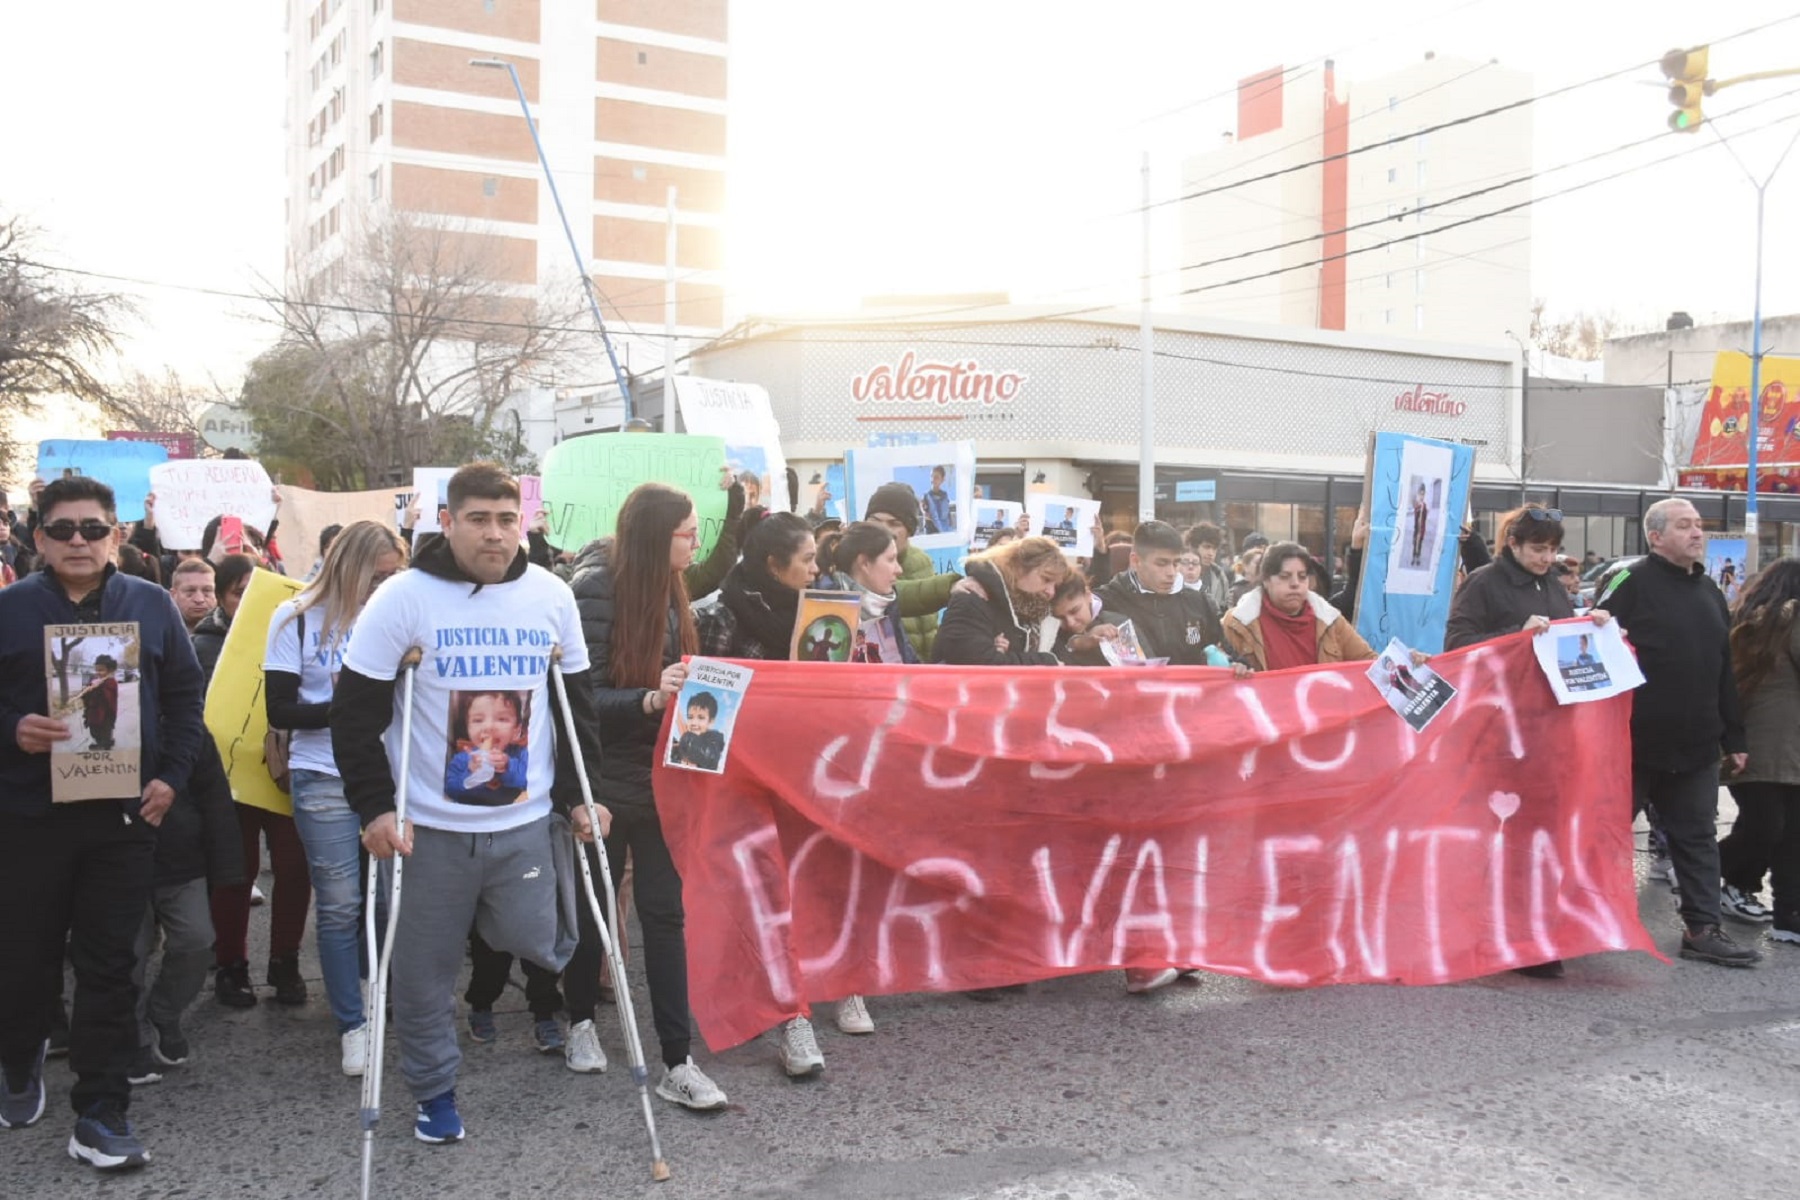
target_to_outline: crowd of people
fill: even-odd
[[[11,582],[0,588],[0,911],[0,1127],[24,1128],[46,1112],[45,1056],[66,1052],[74,1078],[69,1154],[104,1170],[139,1166],[150,1157],[127,1117],[132,1091],[190,1060],[183,1015],[211,983],[216,1003],[242,1009],[262,1001],[248,961],[248,928],[265,844],[273,877],[265,986],[281,1005],[312,1001],[299,961],[309,917],[344,1075],[368,1069],[371,965],[363,937],[365,863],[405,855],[407,896],[398,913],[389,1001],[417,1138],[435,1145],[465,1136],[456,1096],[463,1036],[482,1044],[498,1037],[493,1009],[517,958],[524,973],[534,1047],[583,1075],[607,1069],[596,1023],[608,998],[601,939],[590,910],[558,895],[562,843],[600,869],[599,838],[621,906],[634,908],[662,1066],[655,1094],[689,1110],[719,1110],[727,1097],[694,1060],[682,883],[659,822],[653,765],[691,656],[787,659],[804,591],[819,587],[855,595],[864,632],[850,660],[996,667],[1211,666],[1243,674],[1374,659],[1351,617],[1370,529],[1359,520],[1342,563],[1321,561],[1300,544],[1251,536],[1233,550],[1220,527],[1145,520],[1129,532],[1096,528],[1093,555],[1079,560],[1022,522],[948,573],[915,544],[926,507],[905,483],[881,486],[854,523],[746,506],[744,487],[732,482],[724,532],[702,558],[694,499],[672,486],[642,484],[621,506],[614,534],[582,547],[555,548],[540,523],[522,534],[519,484],[495,465],[476,463],[451,478],[437,535],[366,520],[324,530],[300,591],[276,608],[261,643],[262,703],[282,750],[268,765],[291,798],[291,814],[238,801],[201,711],[228,636],[258,570],[284,571],[275,526],[223,545],[216,519],[198,550],[167,551],[157,538],[154,504],[127,530],[107,485],[75,476],[33,488],[33,505],[10,532]],[[1705,534],[1693,506],[1671,498],[1644,515],[1649,553],[1593,596],[1592,615],[1628,631],[1648,682],[1633,695],[1634,801],[1651,814],[1679,890],[1683,956],[1733,967],[1761,957],[1725,932],[1724,919],[1771,926],[1774,941],[1800,945],[1800,786],[1800,561],[1782,558],[1745,583],[1733,608],[1705,571]],[[143,787],[131,800],[53,804],[48,756],[73,731],[46,711],[44,627],[135,622]],[[1464,530],[1446,648],[1545,629],[1587,607],[1559,511],[1528,506],[1500,518],[1494,548]],[[817,1075],[825,1064],[811,1020],[797,1012],[776,1033],[777,1063],[790,1077]],[[415,646],[438,658],[415,676],[410,745],[397,716],[404,659]],[[875,1033],[869,1002],[850,994],[832,1014],[844,1034]],[[1741,813],[1730,837],[1714,836],[1722,769]],[[1149,993],[1178,977],[1177,965],[1126,972],[1127,990]],[[581,802],[581,762],[598,805],[596,829]],[[452,991],[470,961],[461,1029]],[[72,1015],[63,995],[66,963],[75,975]],[[1521,968],[1554,978],[1561,962]]]

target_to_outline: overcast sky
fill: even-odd
[[[1288,3],[1274,21],[1267,6],[1119,0],[1109,6],[1044,0],[919,0],[881,4],[820,0],[733,0],[727,285],[738,313],[847,304],[868,293],[1000,290],[1022,300],[1097,302],[1135,293],[1139,154],[1151,150],[1155,194],[1172,194],[1183,154],[1212,147],[1234,121],[1233,84],[1243,75],[1335,55],[1340,74],[1356,80],[1414,61],[1425,52],[1500,62],[1532,73],[1539,94],[1796,12],[1800,3],[1528,0],[1376,0]],[[281,271],[283,183],[281,4],[267,0],[147,4],[139,0],[63,0],[11,7],[0,95],[5,130],[0,210],[22,212],[45,228],[57,262],[166,284],[243,291]],[[1533,291],[1558,307],[1615,309],[1629,321],[1658,323],[1670,309],[1741,318],[1751,310],[1754,194],[1737,166],[1719,145],[1535,209]],[[144,311],[129,347],[129,365],[156,373],[166,365],[232,386],[269,336],[244,303],[170,288],[129,286]],[[1656,69],[1534,105],[1537,167],[1555,166],[1657,131],[1668,113]],[[1765,312],[1799,312],[1800,163],[1790,162],[1771,191]],[[1713,75],[1800,65],[1800,19],[1714,49]],[[1764,172],[1800,124],[1800,96],[1786,96],[1722,127],[1793,117],[1773,133],[1742,138],[1741,155]],[[1671,137],[1587,172],[1612,171],[1716,140]],[[1708,111],[1780,95],[1794,79],[1720,94]],[[1173,266],[1177,234],[1171,207],[1155,229],[1160,266]],[[1539,184],[1540,194],[1586,177],[1577,169]],[[1419,99],[1420,122],[1455,117]]]

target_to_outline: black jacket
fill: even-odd
[[[1175,592],[1164,594],[1145,591],[1133,571],[1116,576],[1097,592],[1107,612],[1131,621],[1146,657],[1167,657],[1172,665],[1206,665],[1205,646],[1217,644],[1226,649],[1220,615],[1203,591],[1183,586]]]
[[[382,736],[393,720],[397,680],[373,680],[345,666],[340,669],[328,716],[333,755],[344,783],[346,799],[365,828],[380,815],[395,811],[394,765],[390,762]],[[572,720],[596,803],[606,803],[600,792],[601,746],[593,732],[596,724],[589,697],[591,670],[564,674]],[[456,564],[447,539],[438,536],[421,539],[410,566],[442,579],[469,583],[473,589],[504,585],[522,577],[529,565],[527,549],[520,547],[500,584],[486,585],[474,581]],[[548,690],[555,732],[556,765],[550,797],[556,811],[566,814],[582,802],[580,778],[576,772],[573,750],[564,732],[567,727],[553,684]]]
[[[205,684],[209,687],[231,625],[231,618],[225,615],[222,608],[216,608],[198,622],[192,633],[192,644],[200,666]]]
[[[1725,598],[1700,563],[1685,571],[1654,552],[1615,577],[1596,605],[1614,614],[1636,649],[1646,683],[1633,692],[1632,732],[1634,761],[1652,769],[1676,772],[1694,770],[1716,762],[1722,754],[1747,752],[1747,742],[1728,643],[1729,615]]]
[[[644,698],[651,688],[618,686],[611,675],[610,644],[616,612],[614,578],[610,562],[612,538],[593,541],[577,555],[572,584],[589,653],[591,698],[599,739],[604,751],[600,775],[606,805],[614,809],[653,809],[652,772],[660,744],[661,714],[649,715],[643,711]],[[664,622],[662,664],[664,668],[680,660],[679,613],[670,605]]]
[[[1454,596],[1446,632],[1446,649],[1453,650],[1519,631],[1528,618],[1541,615],[1553,621],[1574,617],[1572,599],[1552,572],[1537,577],[1520,565],[1507,548],[1498,558],[1470,574]]]
[[[209,735],[202,740],[188,786],[171,805],[158,828],[154,870],[156,887],[173,886],[204,877],[210,889],[241,883],[244,875],[240,828],[230,787],[215,743]]]
[[[933,660],[938,663],[991,666],[1002,665],[1060,665],[1056,656],[1048,650],[1036,648],[1036,630],[1027,630],[1016,614],[1005,582],[996,569],[984,562],[971,562],[967,574],[987,592],[986,600],[969,593],[953,594],[933,642]],[[996,649],[995,638],[1004,634],[1009,646],[1003,651]]]

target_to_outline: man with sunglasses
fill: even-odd
[[[168,593],[153,583],[117,572],[112,561],[119,539],[113,491],[96,480],[70,476],[50,482],[41,493],[34,541],[45,569],[0,591],[0,914],[0,1126],[17,1129],[35,1123],[45,1111],[43,1064],[66,938],[77,978],[69,1061],[76,1078],[70,1100],[78,1115],[68,1154],[105,1171],[141,1166],[150,1158],[125,1117],[130,1100],[128,1075],[139,1042],[132,981],[135,937],[152,898],[157,826],[187,782],[203,736],[201,674],[180,615]],[[131,623],[137,624],[141,769],[128,798],[53,804],[50,750],[75,732],[68,722],[48,716],[44,636],[46,625]]]

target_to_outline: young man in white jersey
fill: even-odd
[[[569,700],[590,774],[600,762],[587,652],[573,596],[561,579],[528,561],[520,536],[520,494],[515,480],[490,463],[463,466],[449,481],[442,537],[426,538],[414,549],[413,566],[379,588],[358,621],[347,646],[330,716],[333,746],[349,802],[363,822],[363,844],[376,858],[407,857],[389,989],[402,1073],[418,1107],[414,1136],[436,1145],[464,1137],[454,1089],[460,1060],[452,993],[472,925],[489,945],[559,972],[573,952],[577,938],[567,887],[559,893],[552,811],[566,812],[578,838],[592,840],[570,749],[562,734],[549,677],[552,650],[560,646]],[[415,646],[423,652],[415,676],[406,829],[395,822],[395,771],[401,758],[398,675],[403,657]],[[603,835],[611,816],[599,807]]]

